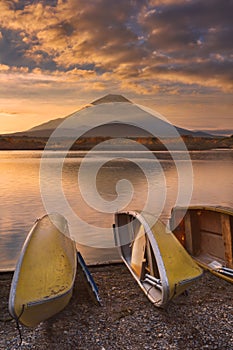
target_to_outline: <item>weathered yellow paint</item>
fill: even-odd
[[[49,216],[47,215],[37,221],[29,234],[21,253],[12,282],[9,304],[9,310],[14,317],[19,317],[21,313],[20,322],[27,326],[31,327],[35,326],[42,321],[52,316],[63,309],[69,301],[72,294],[72,290],[76,269],[76,250],[75,243],[67,236],[68,232],[68,227],[64,218],[58,214],[52,214]]]
[[[197,278],[202,274],[202,269],[196,264],[192,258],[183,247],[172,233],[166,227],[161,221],[157,221],[152,228],[152,232],[154,236],[158,246],[160,253],[162,257],[165,270],[168,281],[169,287],[169,299],[176,295],[178,295],[185,291],[193,282]]]
[[[167,227],[153,215],[146,213],[140,214],[135,211],[116,212],[115,219],[115,240],[118,244],[121,256],[123,260],[135,279],[151,302],[156,306],[163,307],[174,297],[182,293],[202,275],[202,270],[194,261],[177,239]]]

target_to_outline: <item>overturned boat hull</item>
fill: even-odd
[[[224,207],[204,206],[191,206],[187,208],[179,207],[173,208],[170,221],[170,226],[173,232],[181,243],[199,264],[202,267],[209,270],[214,274],[232,283],[233,283],[233,209]]]
[[[142,215],[134,211],[129,211],[125,212],[120,212],[115,214],[115,223],[114,227],[115,239],[115,244],[119,247],[120,255],[133,276],[148,298],[155,306],[164,307],[173,297],[177,296],[186,290],[195,280],[201,276],[202,271],[189,255],[171,232],[167,230],[166,226],[162,222],[158,221],[154,222],[154,217],[149,214]]]
[[[9,299],[9,311],[12,316],[25,326],[34,327],[40,323],[61,311],[68,303],[71,298],[77,265],[76,249],[75,242],[70,239],[67,222],[63,216],[56,214],[46,215],[40,219],[38,219],[32,228],[27,238],[21,251],[19,259],[17,263],[12,282]]]

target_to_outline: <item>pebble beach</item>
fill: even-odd
[[[202,277],[189,289],[187,294],[179,296],[171,301],[165,309],[159,309],[152,305],[133,278],[124,264],[113,264],[115,265],[91,266],[90,270],[99,289],[102,305],[98,305],[89,290],[82,274],[78,271],[71,301],[65,309],[54,317],[42,323],[33,330],[20,325],[22,340],[20,345],[20,338],[15,321],[10,319],[8,312],[8,299],[12,273],[0,273],[0,350],[22,349],[51,350],[56,349],[73,350],[110,350],[195,349],[210,349],[229,350],[233,349],[233,285],[207,272],[203,273]]]

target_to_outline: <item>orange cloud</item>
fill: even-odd
[[[80,102],[75,102],[77,94],[88,103],[98,94],[113,91],[128,94],[140,99],[146,97],[155,99],[159,96],[168,96],[172,99],[184,94],[190,98],[194,96],[203,96],[220,94],[223,98],[233,90],[232,75],[232,37],[231,14],[232,5],[228,1],[223,8],[220,0],[214,0],[212,5],[200,0],[152,0],[148,1],[102,0],[95,1],[79,0],[31,2],[0,0],[0,7],[0,96],[8,101],[17,95],[20,101],[30,101],[34,99],[35,106],[45,100],[48,106],[65,100],[72,110]],[[54,117],[52,106],[46,116]],[[62,110],[60,117],[68,110]],[[230,103],[227,98],[228,111]]]
[[[2,72],[7,71],[11,68],[10,67],[4,64],[0,64],[0,71],[4,71]]]

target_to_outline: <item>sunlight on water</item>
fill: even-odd
[[[0,269],[10,268],[14,267],[23,243],[30,229],[37,218],[45,214],[45,210],[41,199],[39,181],[39,174],[41,151],[0,151],[0,160],[1,207],[0,228]],[[171,209],[176,203],[178,180],[176,167],[170,158],[168,152],[156,152],[155,154],[160,163],[155,167],[151,159],[146,159],[146,152],[133,152],[131,161],[124,159],[124,155],[120,154],[121,159],[107,160],[98,172],[96,180],[96,187],[101,198],[110,203],[117,198],[116,183],[123,178],[131,182],[134,189],[132,200],[124,209],[138,210],[143,209],[147,200],[148,188],[148,180],[152,185],[153,189],[158,195],[154,199],[153,213],[158,211],[161,205],[159,195],[161,189],[161,170],[164,174],[166,182],[166,199],[160,216],[164,223],[168,221]],[[116,253],[106,249],[99,249],[97,253],[84,246],[105,247],[110,248],[114,246],[112,230],[113,214],[101,212],[89,206],[82,197],[78,182],[78,175],[80,164],[87,152],[70,152],[64,163],[62,178],[63,191],[71,208],[81,220],[88,223],[92,229],[87,231],[85,228],[72,226],[71,230],[75,232],[89,262],[111,260],[117,257]],[[194,176],[194,184],[191,204],[202,204],[221,205],[233,207],[233,181],[232,177],[233,169],[233,150],[220,151],[191,152],[192,163]],[[48,191],[53,191],[54,183],[54,177],[53,168],[60,157],[59,153],[51,152],[49,159],[51,166],[51,170],[48,180]],[[102,162],[109,157],[109,152],[95,152],[88,163],[89,175],[97,162]],[[177,152],[176,156],[181,168],[185,173],[187,164],[183,157],[182,152]],[[133,159],[141,159],[144,168],[147,172],[149,179],[145,175],[142,170],[134,163]],[[93,189],[88,180],[82,184],[86,193],[92,193]],[[97,228],[106,228],[105,234],[99,235]],[[121,195],[127,197],[127,191]]]

